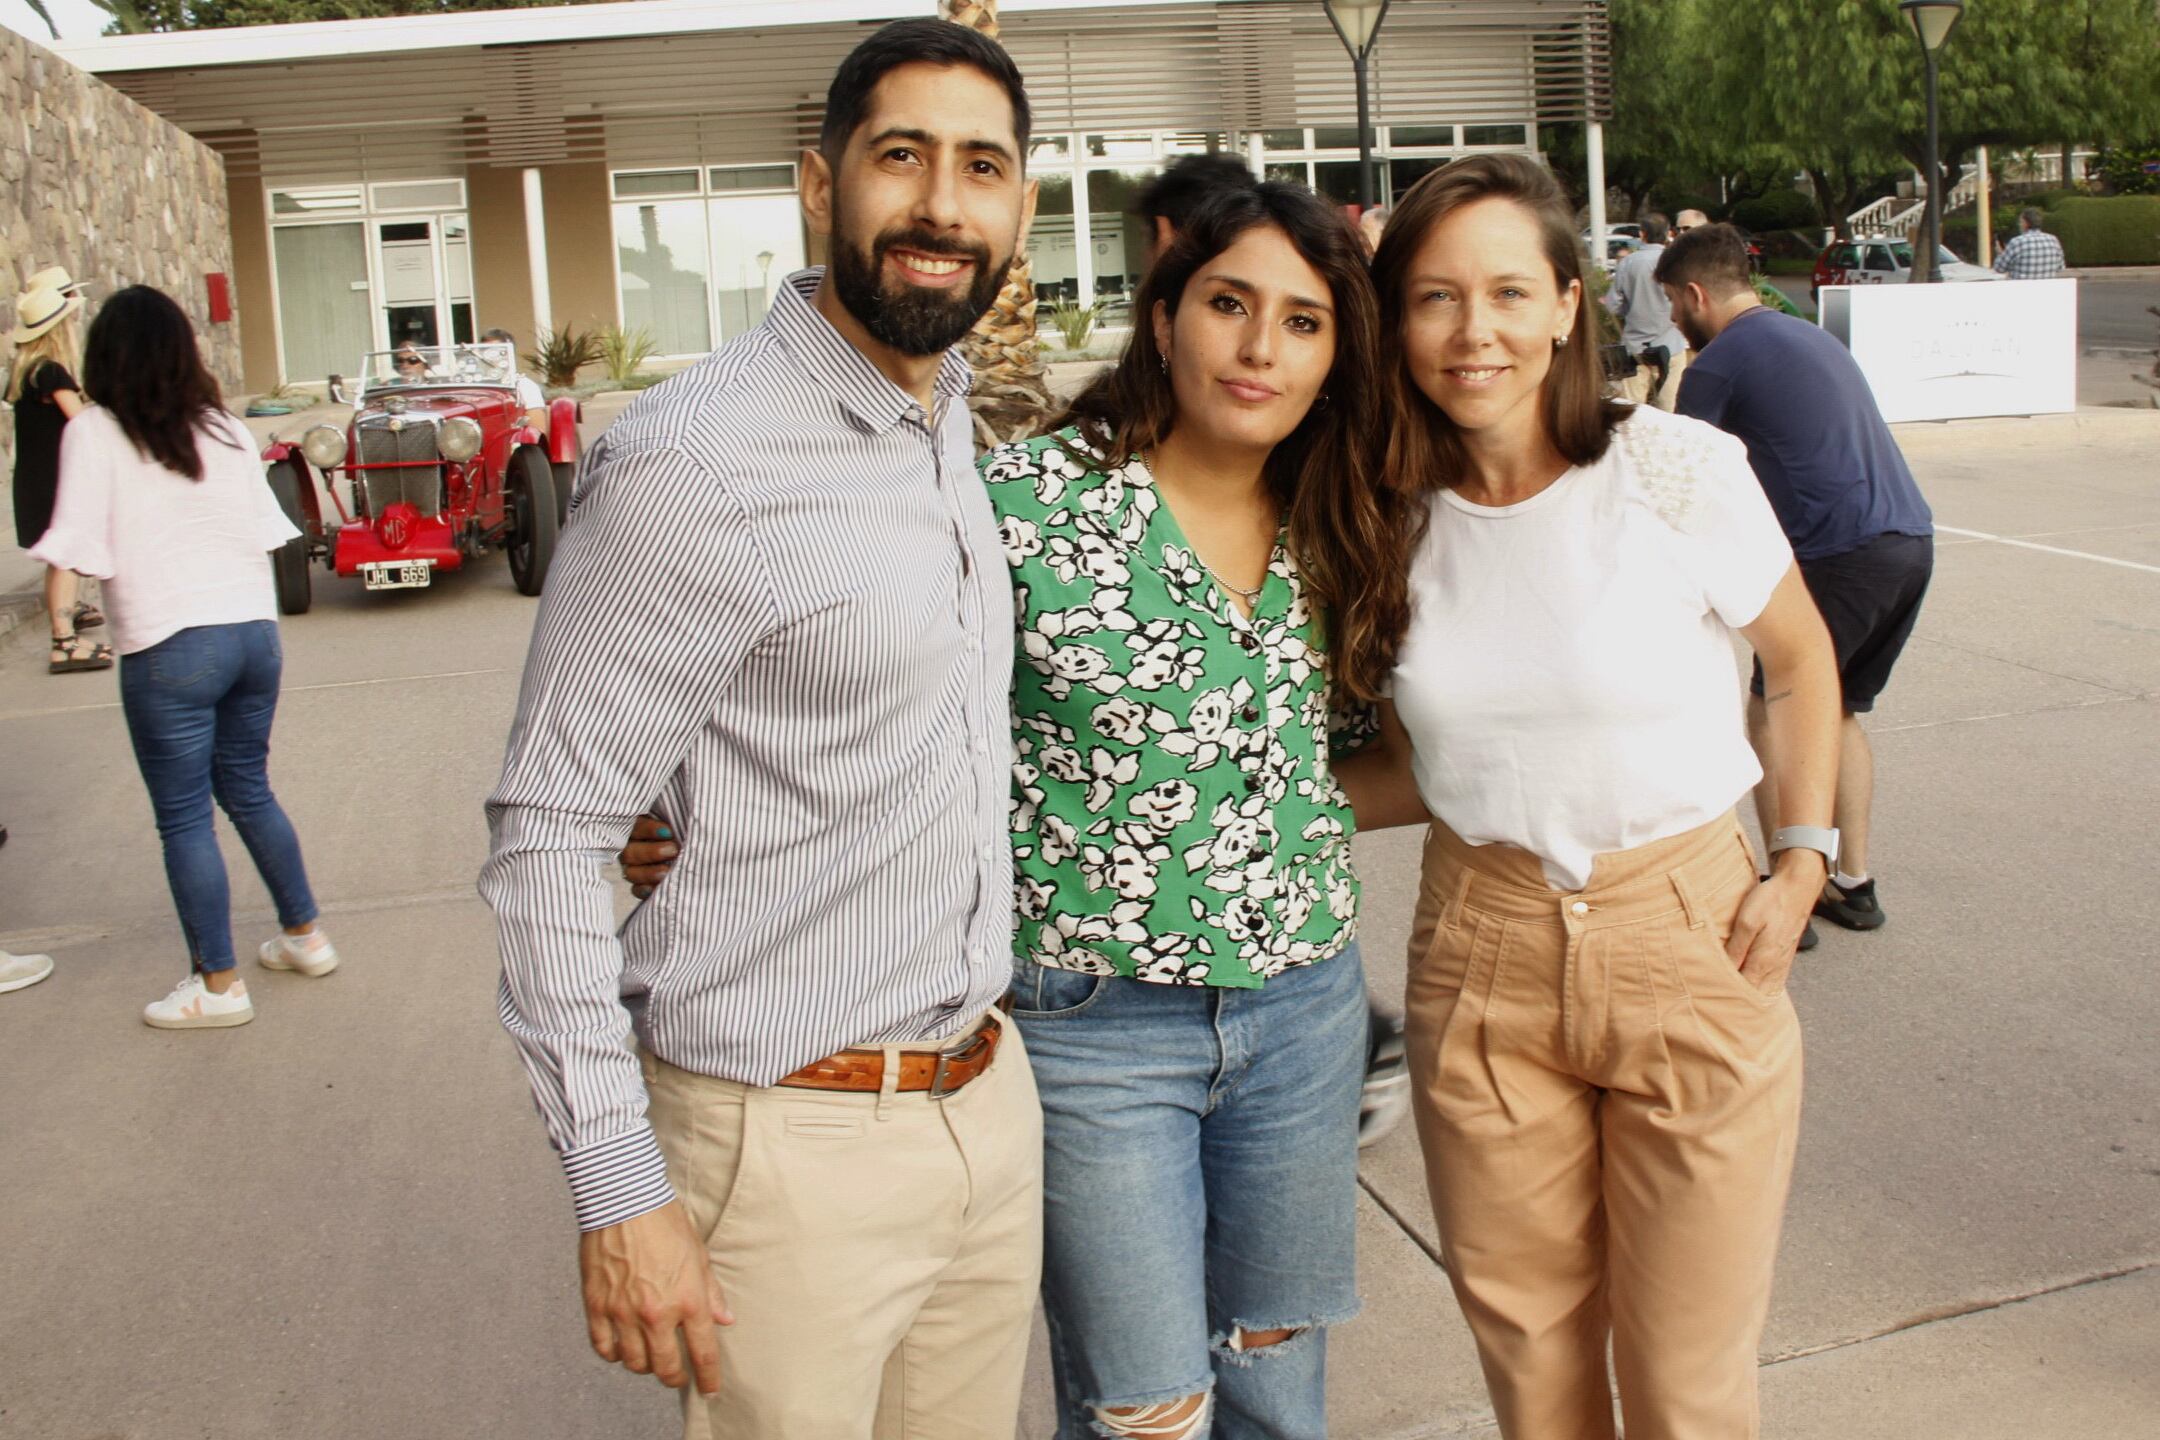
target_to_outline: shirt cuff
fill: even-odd
[[[561,1160],[571,1191],[579,1229],[585,1231],[612,1226],[665,1206],[676,1198],[666,1174],[665,1159],[650,1128],[642,1127],[562,1154]]]

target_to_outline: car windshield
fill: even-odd
[[[502,342],[445,346],[402,346],[395,350],[370,353],[363,358],[361,375],[364,390],[431,385],[512,385],[516,379],[516,358],[513,346]]]
[[[1913,264],[1914,250],[1911,244],[1906,242],[1893,242],[1890,247],[1900,268],[1909,269]],[[1938,246],[1938,263],[1943,264],[1961,263],[1958,257],[1946,246]]]

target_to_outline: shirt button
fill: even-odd
[[[1587,916],[1591,908],[1585,901],[1577,900],[1569,906],[1570,913],[1577,917]]]
[[[1245,778],[1245,787],[1250,792],[1257,792],[1262,788],[1263,782],[1262,776],[1256,772],[1248,774]]]
[[[1250,632],[1241,632],[1239,636],[1239,645],[1250,653],[1258,650],[1259,644],[1257,637]]]
[[[1256,722],[1262,717],[1258,706],[1248,705],[1241,712],[1241,718],[1248,723]]]

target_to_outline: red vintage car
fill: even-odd
[[[578,401],[562,397],[546,407],[544,428],[536,427],[519,398],[515,351],[502,343],[403,348],[366,355],[357,384],[341,385],[335,398],[357,405],[348,430],[317,424],[295,441],[274,438],[263,453],[268,484],[301,534],[272,557],[280,611],[301,614],[311,605],[310,562],[318,559],[340,577],[358,577],[369,591],[419,588],[495,548],[506,550],[513,579],[521,594],[540,594],[566,510],[579,456]],[[324,516],[324,498],[335,512],[334,522]]]

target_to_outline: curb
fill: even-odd
[[[2074,412],[2017,417],[1986,417],[1940,421],[1901,422],[1890,427],[1899,447],[1909,455],[1916,450],[1965,449],[1975,441],[2057,445],[2082,442],[2133,441],[2148,445],[2160,444],[2160,407],[2086,406]]]

